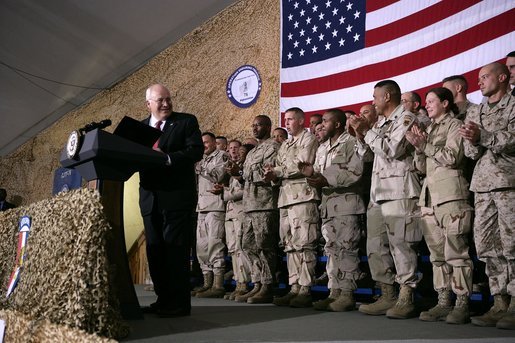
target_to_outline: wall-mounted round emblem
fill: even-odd
[[[227,82],[227,95],[230,101],[235,105],[242,108],[246,108],[249,107],[256,102],[261,90],[262,84],[259,74],[256,68],[250,65],[244,65],[237,69],[230,77]]]
[[[80,133],[76,130],[75,130],[70,133],[67,143],[66,148],[67,157],[70,159],[74,159],[77,155],[80,149],[81,141],[81,137]]]

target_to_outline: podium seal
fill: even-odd
[[[75,159],[80,149],[81,143],[81,137],[82,137],[79,131],[75,130],[70,133],[66,146],[66,153],[68,158],[71,159]]]

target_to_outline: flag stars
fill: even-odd
[[[361,30],[361,25],[355,26],[365,18],[365,13],[357,3],[354,7],[355,0],[288,0],[288,11],[282,18],[286,25],[283,34],[284,46],[289,48],[283,52],[283,63],[296,65],[316,61],[320,58],[330,57],[346,49],[352,51],[365,39]]]

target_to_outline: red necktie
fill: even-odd
[[[160,130],[160,125],[161,127],[162,121],[160,120],[155,123],[155,128],[159,130]],[[153,149],[158,148],[159,140],[159,139],[154,143],[153,148],[155,148]]]

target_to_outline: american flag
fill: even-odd
[[[515,49],[515,0],[509,0],[342,0],[281,0],[281,86],[280,113],[291,107],[301,107],[308,115],[332,108],[350,109],[357,112],[361,106],[372,101],[373,86],[380,80],[392,79],[398,82],[403,92],[416,91],[423,97],[430,88],[440,86],[443,78],[451,75],[462,74],[469,80],[469,98],[474,102],[480,102],[482,98],[477,82],[478,71],[483,65],[496,61],[504,62],[506,54]]]

